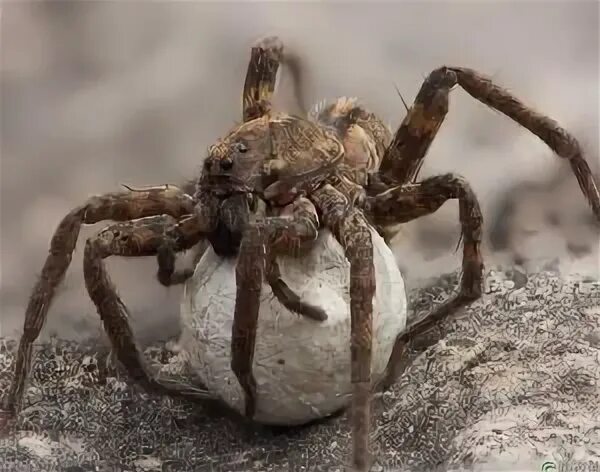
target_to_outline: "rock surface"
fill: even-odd
[[[528,275],[512,271],[491,271],[486,279],[486,296],[443,325],[441,340],[423,352],[411,352],[412,363],[391,390],[375,398],[373,444],[377,460],[372,470],[429,471],[485,470],[490,471],[539,471],[547,461],[546,470],[599,470],[600,459],[600,282],[577,276],[567,278],[547,271]],[[207,471],[212,470],[235,471],[342,471],[349,447],[349,431],[345,415],[305,427],[286,429],[245,426],[206,411],[201,407],[142,393],[123,377],[115,378],[104,367],[105,360],[93,346],[56,341],[39,349],[19,427],[0,440],[0,462],[6,471],[111,471]],[[444,277],[428,288],[411,293],[409,305],[417,317],[446,298],[456,285],[456,277]],[[15,344],[5,340],[0,351],[0,394],[7,388]],[[169,353],[161,345],[145,350],[157,369],[169,363]]]

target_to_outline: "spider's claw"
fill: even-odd
[[[105,362],[105,368],[106,372],[115,377],[118,378],[118,361],[117,354],[113,348],[111,348],[109,353],[106,357]]]
[[[238,379],[238,381],[243,390],[244,398],[244,416],[251,421],[254,417],[256,409],[256,381],[253,374],[251,368],[250,371],[246,373],[246,372],[240,375],[236,372],[236,376]]]
[[[252,375],[247,380],[247,384],[244,388],[245,398],[245,416],[249,419],[253,419],[255,414],[256,408],[256,384]]]

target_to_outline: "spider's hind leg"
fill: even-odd
[[[596,218],[600,221],[600,196],[590,168],[583,155],[578,141],[555,121],[531,109],[506,90],[472,69],[457,67],[440,67],[429,74],[418,93],[414,103],[398,129],[390,145],[385,152],[380,169],[383,177],[397,185],[414,181],[422,165],[425,156],[449,109],[449,92],[457,84],[473,97],[488,106],[499,111],[533,133],[543,141],[560,157],[568,160],[584,195],[592,208]]]

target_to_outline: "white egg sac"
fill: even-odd
[[[350,313],[349,296],[350,266],[342,248],[329,231],[321,231],[313,249],[301,257],[277,257],[283,280],[305,300],[324,308],[329,318],[323,322],[314,321],[289,311],[278,302],[267,283],[263,285],[254,359],[253,370],[257,385],[256,421],[268,424],[296,425],[329,415],[349,404],[351,391],[350,374]],[[233,408],[241,412],[244,408],[243,391],[231,369],[231,334],[236,292],[235,259],[223,259],[209,249],[203,256],[185,287],[181,309],[182,331],[179,346],[191,368],[214,395],[223,399]],[[376,232],[372,231],[376,277],[376,295],[374,299],[372,381],[381,377],[389,359],[396,336],[405,329],[407,305],[404,283],[391,250]]]

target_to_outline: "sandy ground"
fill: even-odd
[[[551,272],[529,274],[493,269],[487,278],[485,296],[443,327],[439,342],[421,352],[413,351],[408,369],[392,388],[375,399],[373,444],[377,460],[373,471],[456,471],[460,470],[538,472],[544,463],[552,461],[558,471],[595,471],[600,465],[600,282],[580,277],[562,278]],[[341,471],[349,448],[349,432],[345,415],[317,424],[288,430],[245,426],[195,406],[142,393],[120,378],[109,375],[95,348],[71,342],[56,341],[39,349],[19,428],[0,441],[0,460],[7,471],[215,471]],[[414,317],[445,299],[455,285],[455,277],[445,277],[428,288],[411,293]],[[13,344],[5,341],[0,352],[0,393],[7,387]],[[146,349],[156,369],[167,363],[169,356],[161,345]]]

